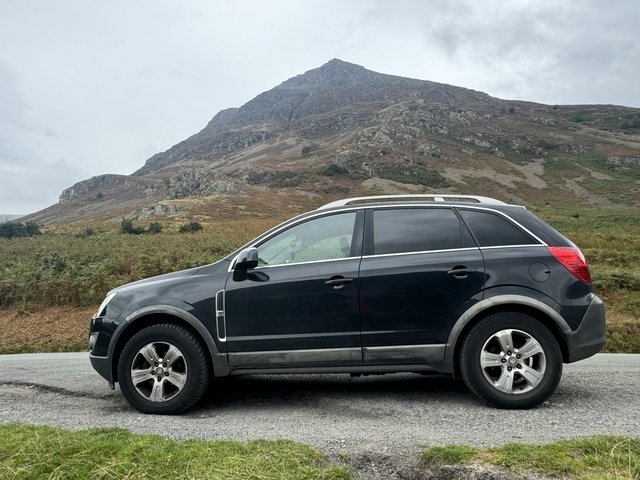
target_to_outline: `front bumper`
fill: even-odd
[[[103,377],[112,384],[114,378],[111,362],[111,357],[109,354],[109,347],[114,333],[116,329],[121,322],[120,316],[96,316],[91,319],[90,333],[89,338],[89,356],[92,367]]]
[[[587,358],[599,352],[607,341],[604,304],[598,296],[594,296],[586,311],[578,328],[574,331],[566,335],[568,354],[567,364],[577,361]]]
[[[94,356],[90,354],[89,356],[92,367],[104,378],[111,384],[115,382],[114,381],[112,376],[112,372],[111,363],[109,357]]]

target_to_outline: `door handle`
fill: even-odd
[[[340,288],[346,284],[354,281],[354,279],[353,278],[338,276],[336,276],[324,282],[327,285],[332,286],[337,289],[338,288]]]
[[[456,266],[451,269],[452,270],[447,271],[447,274],[453,275],[454,277],[459,278],[466,278],[469,274],[477,272],[477,270],[468,268],[465,266]]]

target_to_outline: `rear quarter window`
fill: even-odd
[[[535,240],[529,235],[521,229],[499,214],[476,210],[468,210],[460,209],[459,213],[475,237],[480,247],[499,246],[525,245],[540,244]]]

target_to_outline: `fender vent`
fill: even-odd
[[[224,290],[221,290],[216,293],[216,328],[218,339],[222,342],[226,341],[226,329],[224,307],[224,302],[225,294]]]

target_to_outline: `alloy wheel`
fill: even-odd
[[[538,386],[544,377],[547,365],[545,353],[539,341],[531,335],[521,330],[513,329],[504,329],[493,334],[483,345],[480,356],[480,365],[485,378],[492,386],[503,393],[512,394],[520,394],[528,392]]]
[[[165,402],[173,398],[182,391],[187,381],[187,365],[183,353],[175,346],[167,342],[155,342],[144,345],[135,355],[130,369],[131,381],[139,394],[153,402]]]

